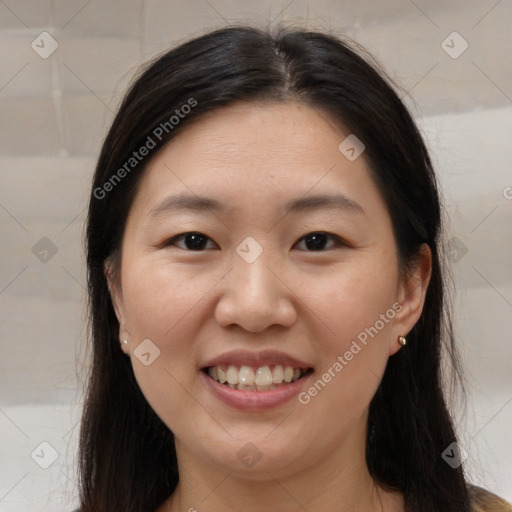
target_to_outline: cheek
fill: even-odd
[[[171,431],[182,435],[183,425],[180,419],[186,410],[192,417],[201,413],[191,393],[196,375],[195,371],[190,370],[196,366],[195,346],[191,341],[196,335],[197,324],[188,317],[193,314],[193,306],[197,301],[193,293],[186,297],[186,288],[158,289],[150,287],[148,282],[136,281],[131,290],[134,294],[129,309],[130,334],[134,342],[131,357],[131,361],[137,383],[149,404]],[[150,353],[150,365],[145,364],[148,358],[143,356],[146,352]],[[149,346],[142,351],[143,343],[149,344],[146,340],[151,340]]]
[[[180,408],[191,406],[187,402],[187,394],[183,390],[190,386],[191,374],[190,369],[195,363],[193,339],[201,322],[197,320],[198,305],[211,285],[211,279],[194,279],[192,285],[188,275],[169,266],[147,262],[143,265],[135,264],[135,260],[127,258],[123,263],[124,276],[123,291],[126,324],[132,345],[131,361],[137,381],[143,393],[148,401],[161,418],[176,418]],[[149,352],[151,356],[141,356]]]
[[[311,295],[309,304],[322,324],[321,334],[314,339],[316,352],[323,355],[323,363],[310,387],[302,397],[302,403],[311,403],[319,415],[331,415],[335,424],[354,421],[363,413],[376,391],[387,363],[392,322],[396,314],[394,310],[397,273],[392,272],[394,260],[362,259],[360,263],[334,272],[324,280],[311,280],[308,284]]]
[[[395,299],[397,272],[393,271],[394,263],[393,259],[361,258],[357,264],[338,266],[330,272],[326,272],[313,278],[309,277],[304,273],[296,278],[301,299],[313,313],[325,334],[322,338],[324,347],[318,346],[319,351],[331,355],[346,350],[357,337],[364,342],[365,335],[370,329],[374,339],[382,339],[389,333],[395,313],[393,306]],[[378,333],[374,330],[375,325]]]
[[[219,279],[211,270],[199,272],[195,269],[188,269],[184,266],[174,265],[160,261],[156,257],[154,261],[146,259],[142,265],[128,259],[124,268],[126,277],[123,283],[123,292],[125,300],[127,322],[131,332],[138,338],[152,337],[163,343],[168,343],[173,336],[173,331],[182,329],[184,324],[183,320],[195,311],[209,291]]]

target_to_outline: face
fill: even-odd
[[[337,147],[349,135],[321,112],[298,103],[241,103],[221,109],[185,128],[148,165],[128,217],[122,245],[120,271],[111,289],[120,325],[120,338],[129,340],[122,348],[130,355],[136,378],[150,405],[175,435],[179,462],[187,457],[206,465],[258,478],[268,471],[279,477],[309,468],[322,461],[354,455],[364,449],[368,406],[383,374],[388,359],[400,348],[397,338],[408,333],[420,315],[430,268],[427,255],[409,279],[401,279],[392,227],[386,206],[370,175],[364,154],[350,162]]]

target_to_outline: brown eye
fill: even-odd
[[[205,249],[209,241],[213,242],[210,238],[203,234],[198,232],[189,232],[187,233],[183,233],[174,237],[164,244],[166,246],[170,246],[174,245],[180,248],[185,250],[196,251],[201,251]]]
[[[302,243],[305,248],[299,250],[314,251],[323,251],[331,248],[335,246],[345,245],[342,240],[338,237],[334,235],[328,233],[322,232],[313,232],[303,237],[299,240],[298,244]]]

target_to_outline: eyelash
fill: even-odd
[[[324,235],[330,240],[334,241],[334,246],[327,248],[329,249],[311,250],[306,250],[303,252],[324,252],[333,248],[339,247],[348,246],[348,245],[344,240],[337,236],[333,234],[321,231],[315,231],[307,234],[301,237],[295,245],[299,242],[306,239],[308,237],[314,235]],[[199,235],[207,239],[207,241],[212,241],[209,237],[199,232],[192,231],[179,234],[166,241],[162,246],[165,247],[176,246],[176,242],[181,239],[182,239],[188,235]],[[194,250],[181,247],[177,247],[181,249],[192,252],[204,252],[205,249]]]

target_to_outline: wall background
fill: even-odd
[[[461,425],[463,447],[469,452],[469,468],[472,481],[512,500],[512,448],[509,439],[512,423],[512,255],[512,143],[512,69],[510,62],[512,4],[506,0],[452,1],[425,0],[357,1],[296,1],[174,0],[0,0],[0,336],[0,511],[70,511],[76,501],[74,460],[81,395],[80,375],[84,356],[85,320],[85,275],[82,234],[89,183],[101,142],[125,87],[139,65],[172,45],[228,23],[248,23],[259,26],[284,23],[349,35],[367,48],[410,95],[405,96],[429,142],[443,186],[450,223],[448,235],[457,290],[456,324],[469,379],[468,415]]]

